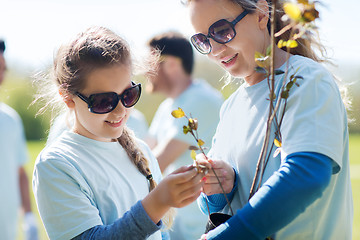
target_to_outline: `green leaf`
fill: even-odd
[[[172,116],[175,118],[181,118],[185,116],[185,114],[183,110],[179,107],[178,110],[175,110],[171,112]]]
[[[199,146],[203,146],[205,143],[203,140],[199,139],[198,140],[198,144]]]
[[[292,87],[294,83],[294,82],[291,81],[287,83],[285,88],[288,90],[290,90]]]
[[[275,75],[280,75],[286,73],[284,71],[279,69],[275,69],[274,71]]]
[[[195,117],[195,119],[191,118],[189,118],[188,124],[190,128],[196,131],[198,127],[198,121]]]
[[[277,139],[275,137],[274,142],[275,146],[279,148],[280,147],[282,146],[281,142]]]
[[[256,68],[255,66],[255,71],[260,73],[267,74],[268,73],[266,69],[262,67],[257,66]]]
[[[281,97],[282,98],[287,99],[289,96],[289,91],[288,90],[284,90],[283,92],[282,90]]]
[[[271,54],[271,45],[269,45],[266,50],[266,56],[270,56]]]
[[[259,67],[268,68],[270,67],[270,64],[271,60],[269,56],[267,56],[263,57],[255,58],[255,61],[256,63]]]
[[[319,18],[319,12],[314,8],[310,8],[312,9],[306,9],[303,14],[302,19],[302,20],[306,22],[310,22],[314,21],[317,18]]]
[[[269,96],[269,100],[273,101],[274,100],[276,99],[276,94],[275,93],[271,94],[270,92]],[[271,97],[271,95],[272,95],[272,96]]]
[[[280,48],[284,47],[283,43],[284,45],[284,39],[283,41],[282,39],[278,41],[277,46],[279,48]]]
[[[195,146],[191,145],[190,147],[189,145],[189,150],[194,150],[195,151],[199,150],[199,148]]]
[[[286,2],[288,3],[284,3],[283,8],[287,16],[293,20],[299,22],[301,18],[301,11],[298,5],[294,3],[292,3]]]
[[[266,57],[265,56],[259,52],[256,51],[255,54],[255,59],[262,58]]]
[[[193,150],[191,150],[191,158],[194,160],[196,160],[196,152]]]
[[[183,126],[183,133],[186,134],[191,131],[191,128],[187,126]]]
[[[286,44],[286,47],[289,48],[295,48],[299,45],[298,44],[295,40],[288,40]]]

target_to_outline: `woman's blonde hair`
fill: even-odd
[[[96,69],[113,65],[125,65],[131,67],[131,58],[130,49],[126,41],[109,29],[102,27],[92,27],[76,36],[76,38],[65,45],[61,46],[56,55],[51,73],[47,76],[45,80],[51,80],[53,86],[55,81],[56,90],[49,91],[52,87],[48,85],[44,87],[38,86],[42,92],[37,97],[35,101],[43,99],[50,99],[41,110],[40,113],[49,107],[56,108],[54,107],[59,101],[64,105],[60,97],[54,100],[54,93],[58,95],[59,90],[68,94],[74,94],[85,88],[87,76]],[[122,134],[117,140],[124,149],[131,160],[141,173],[146,177],[149,182],[149,191],[151,191],[156,187],[156,183],[153,177],[150,169],[148,160],[136,143],[133,133],[125,126]],[[163,222],[169,222],[167,219]]]

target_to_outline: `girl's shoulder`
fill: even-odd
[[[81,156],[89,151],[92,147],[86,142],[82,140],[83,137],[77,134],[71,132],[66,129],[62,134],[43,149],[38,156],[35,164],[35,168],[38,164],[49,165],[57,164],[73,165],[77,164],[73,162],[78,162]]]

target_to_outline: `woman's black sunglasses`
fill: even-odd
[[[236,36],[235,25],[246,16],[249,12],[245,9],[236,19],[231,22],[227,21],[226,19],[222,19],[214,23],[209,27],[207,36],[201,33],[196,34],[191,37],[191,42],[198,51],[203,54],[208,54],[212,51],[212,47],[210,43],[209,38],[211,38],[218,43],[225,44],[229,42]]]
[[[81,99],[88,104],[89,111],[93,113],[99,114],[103,114],[108,113],[114,110],[117,106],[120,100],[124,107],[129,108],[135,105],[138,101],[140,97],[141,93],[141,84],[136,84],[132,81],[132,87],[126,89],[120,94],[114,93],[116,92],[111,92],[92,94],[88,97],[85,96],[76,91],[76,95]]]

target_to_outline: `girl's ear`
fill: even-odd
[[[59,89],[59,93],[62,98],[64,102],[67,106],[70,110],[71,109],[75,107],[75,102],[73,100],[72,96],[67,92],[61,89]]]
[[[259,0],[257,3],[257,8],[256,12],[257,12],[259,28],[262,30],[267,29],[267,24],[269,20],[269,5],[267,1],[265,0]]]

